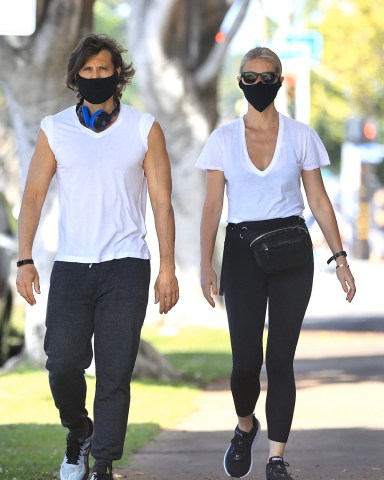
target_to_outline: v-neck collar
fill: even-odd
[[[278,111],[279,126],[274,153],[271,161],[265,170],[261,170],[256,167],[252,161],[249,154],[246,142],[246,138],[245,134],[246,130],[244,119],[242,116],[239,120],[240,122],[240,133],[244,156],[247,164],[254,173],[262,177],[266,176],[269,172],[274,166],[278,158],[280,151],[282,140],[284,125],[283,116]]]

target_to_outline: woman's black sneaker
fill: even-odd
[[[268,462],[266,466],[266,479],[269,480],[294,480],[289,474],[286,468],[290,465],[284,461],[282,457],[271,457]]]
[[[224,468],[227,475],[236,478],[242,478],[248,475],[252,468],[252,445],[254,441],[256,442],[260,432],[260,423],[253,415],[253,429],[248,433],[243,431],[236,427],[233,438],[224,456]]]

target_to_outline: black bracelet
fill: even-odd
[[[334,255],[327,260],[327,264],[328,264],[332,263],[330,262],[341,256],[347,257],[347,253],[345,251],[341,251],[334,254]]]
[[[33,259],[23,259],[25,260],[21,260],[17,261],[17,267],[18,267],[28,264],[34,264],[34,263]]]

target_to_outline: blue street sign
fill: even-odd
[[[321,33],[315,30],[307,30],[307,31],[296,33],[291,32],[286,36],[284,48],[280,52],[281,59],[294,58],[305,56],[310,57],[312,61],[319,62],[321,61],[323,46],[323,38]]]

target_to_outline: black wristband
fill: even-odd
[[[28,264],[34,264],[34,263],[33,259],[23,259],[25,260],[21,260],[17,261],[17,267],[18,267]]]
[[[341,251],[334,254],[334,255],[327,260],[327,264],[328,264],[332,263],[330,262],[341,256],[347,257],[347,253],[345,251]]]

